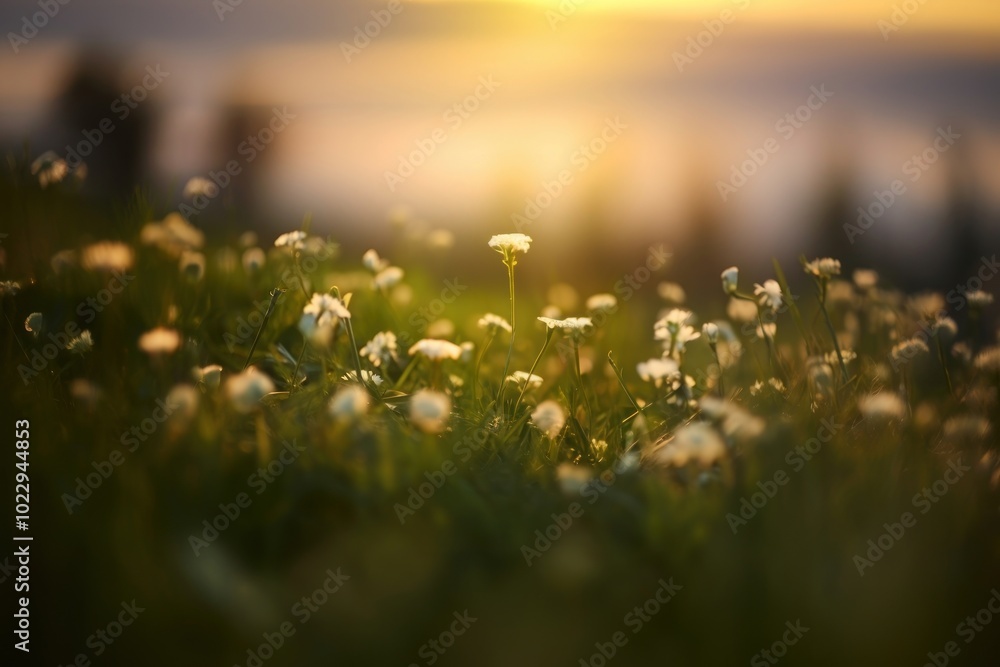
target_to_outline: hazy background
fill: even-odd
[[[368,246],[388,234],[390,213],[405,206],[412,218],[480,243],[484,235],[514,229],[510,218],[565,168],[575,179],[526,232],[549,242],[554,263],[597,262],[650,242],[667,242],[676,249],[679,269],[697,279],[734,262],[762,266],[774,254],[788,259],[801,252],[839,255],[850,266],[872,264],[908,286],[940,285],[967,276],[979,253],[996,247],[1000,206],[1000,10],[992,0],[903,2],[681,1],[402,2],[402,9],[349,63],[343,48],[386,2],[246,1],[224,12],[207,0],[69,2],[15,54],[9,37],[38,6],[21,0],[0,6],[0,25],[8,36],[0,57],[0,140],[9,149],[28,141],[34,156],[49,148],[60,154],[109,111],[113,96],[141,82],[145,66],[158,64],[171,74],[88,160],[88,189],[128,191],[134,181],[152,185],[165,212],[180,203],[184,182],[241,157],[237,147],[267,124],[274,106],[284,106],[297,117],[195,220],[207,229],[237,210],[243,222],[282,231],[295,226],[307,210],[314,212],[316,229]],[[850,245],[842,227],[897,177],[906,180],[909,189],[869,232]],[[725,203],[716,184],[730,178],[732,166],[773,135],[781,149]],[[902,173],[903,163],[932,145],[937,127],[950,125],[963,137],[914,184]],[[835,94],[791,139],[775,131],[776,121],[806,101],[811,87],[822,85]],[[385,176],[438,127],[447,139],[393,192]],[[616,116],[628,129],[581,173],[573,161],[574,153]],[[474,93],[481,77],[491,77],[501,85],[455,128],[444,117],[449,108]],[[680,72],[675,58],[724,10],[732,11],[731,22]],[[904,5],[915,10],[886,40],[879,25]]]

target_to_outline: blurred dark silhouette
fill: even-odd
[[[120,100],[126,92],[123,82],[127,75],[121,63],[125,61],[122,55],[103,48],[85,47],[75,60],[70,74],[54,102],[54,125],[53,132],[55,152],[72,164],[77,154],[87,166],[86,191],[95,195],[128,196],[138,183],[146,182],[154,112],[148,100],[131,108]],[[109,133],[101,131],[101,123],[113,127]]]

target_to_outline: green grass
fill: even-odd
[[[819,383],[809,381],[809,357],[835,352],[810,276],[786,266],[781,291],[801,295],[793,312],[778,313],[773,360],[752,326],[734,325],[744,353],[723,371],[727,417],[709,415],[720,389],[715,357],[704,337],[687,343],[681,369],[694,380],[690,395],[640,380],[635,364],[664,353],[652,330],[661,308],[651,287],[620,306],[579,343],[590,370],[577,379],[572,351],[558,331],[535,371],[545,382],[520,400],[510,386],[496,403],[510,336],[500,331],[484,357],[475,388],[475,366],[486,335],[475,323],[487,311],[509,316],[506,268],[485,242],[469,248],[495,276],[462,278],[469,288],[443,308],[454,325],[450,340],[476,344],[470,360],[411,360],[402,341],[397,361],[378,369],[384,384],[367,388],[371,408],[356,420],[333,419],[327,405],[358,362],[342,322],[328,348],[306,344],[298,324],[309,296],[336,288],[348,299],[356,350],[382,330],[415,343],[429,324],[419,313],[446,288],[414,251],[404,264],[410,302],[373,289],[360,257],[331,253],[310,272],[300,269],[308,255],[272,248],[273,237],[260,235],[268,260],[258,272],[244,270],[235,227],[209,235],[204,276],[194,280],[178,271],[178,258],[139,240],[154,207],[141,197],[111,218],[73,195],[24,183],[4,185],[5,279],[20,281],[20,292],[3,298],[4,423],[27,418],[31,424],[33,649],[50,664],[68,664],[81,652],[98,664],[247,665],[247,652],[288,620],[296,631],[265,665],[429,665],[421,648],[465,610],[478,619],[439,660],[444,665],[578,665],[621,630],[628,641],[611,662],[622,665],[743,665],[783,636],[786,620],[810,628],[783,661],[803,665],[921,664],[952,640],[962,649],[953,664],[986,665],[999,644],[1000,620],[966,644],[955,626],[984,606],[1000,580],[1000,474],[996,457],[997,374],[952,351],[959,342],[975,353],[985,345],[959,312],[959,337],[944,346],[951,393],[936,348],[893,371],[892,346],[922,329],[914,303],[889,288],[837,287],[849,300],[828,298],[830,325],[856,355],[843,382],[835,359]],[[133,280],[89,321],[76,309],[108,285],[109,273],[74,265],[55,273],[49,260],[58,249],[80,249],[107,238],[134,249]],[[517,332],[509,369],[528,371],[545,340],[538,287],[518,280],[522,265],[544,261],[546,249],[537,243],[517,259]],[[250,361],[275,387],[249,414],[233,409],[226,385],[244,369],[258,326],[239,326],[267,305],[273,288],[282,288]],[[18,367],[70,322],[93,333],[93,349],[82,356],[63,350],[25,385]],[[177,412],[130,452],[122,442],[178,384],[191,385],[199,401],[187,418]],[[445,433],[423,433],[410,420],[410,396],[432,385],[452,401]],[[701,463],[666,461],[699,422],[707,422],[725,448]],[[99,657],[86,641],[133,598],[146,611]],[[907,511],[916,522],[861,576],[855,559]],[[65,496],[117,450],[124,462],[70,513]],[[304,622],[294,606],[339,568],[351,578]],[[863,417],[857,404],[866,394],[899,393],[906,415],[884,420]],[[244,492],[249,500],[226,530],[194,551],[191,537]],[[153,357],[137,347],[140,335],[159,326],[178,331],[183,342],[175,352]],[[566,411],[566,426],[551,440],[529,422],[542,400],[556,400]],[[683,588],[637,631],[631,611],[653,596],[663,578]],[[957,459],[971,468],[925,511],[914,495],[943,477]],[[727,297],[720,289],[703,303],[686,303],[701,323],[724,311]],[[265,485],[258,469],[278,456],[286,442],[303,448]],[[959,415],[994,421],[988,433],[954,435]],[[764,485],[774,495],[742,525],[733,519]],[[221,386],[198,385],[192,368],[221,364]],[[37,339],[22,326],[31,312],[42,312],[46,328]],[[525,561],[547,527],[560,537]],[[438,484],[418,508],[412,495]],[[766,384],[784,373],[783,392]],[[581,492],[571,481],[597,478]]]

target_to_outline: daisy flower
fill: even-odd
[[[593,327],[593,323],[591,317],[573,317],[562,319],[557,319],[545,317],[537,317],[538,321],[542,322],[549,329],[557,329],[561,331],[572,339],[578,341],[585,337]]]
[[[340,319],[348,319],[352,316],[341,300],[329,294],[314,293],[309,303],[304,308],[298,326],[303,335],[308,339],[318,345],[324,346],[328,344]]]
[[[524,253],[528,252],[532,241],[531,237],[520,233],[511,233],[509,234],[493,235],[487,245],[492,248],[504,256],[505,261],[517,253]]]
[[[366,345],[361,348],[360,354],[366,357],[374,366],[379,367],[387,365],[396,358],[398,350],[397,343],[397,338],[394,332],[390,331],[378,332]]]
[[[93,349],[94,342],[90,330],[84,330],[80,335],[70,340],[66,347],[68,351],[74,354],[84,355]]]
[[[274,247],[287,247],[296,250],[301,250],[305,247],[305,243],[307,238],[307,234],[299,230],[281,234],[274,242]]]
[[[336,421],[355,421],[366,414],[370,406],[370,397],[367,391],[357,384],[352,384],[339,389],[330,400],[328,404],[328,412]]]
[[[192,376],[195,382],[199,384],[203,384],[210,389],[214,389],[219,386],[223,369],[221,365],[215,364],[199,368],[194,368],[192,372]]]
[[[487,331],[490,335],[494,335],[501,330],[511,333],[511,326],[506,319],[498,315],[491,313],[487,313],[478,320],[478,327]]]
[[[225,385],[225,392],[233,408],[238,412],[245,414],[250,412],[257,408],[261,399],[275,390],[274,385],[270,378],[255,367],[251,366],[239,374],[229,378]]]
[[[534,374],[530,374],[523,371],[516,371],[506,378],[506,382],[512,383],[519,387],[526,385],[528,390],[540,387],[544,381],[542,377]]]
[[[362,263],[365,268],[374,274],[376,274],[390,267],[390,262],[380,257],[377,251],[373,249],[369,249],[362,257]]]
[[[402,281],[404,274],[403,268],[393,266],[389,266],[376,274],[373,280],[374,287],[382,292],[390,289]]]
[[[587,299],[586,304],[586,308],[589,312],[598,313],[612,313],[617,309],[618,303],[616,297],[610,294],[603,293],[594,295]]]
[[[724,457],[726,450],[724,441],[717,431],[710,424],[703,422],[697,422],[682,426],[674,432],[673,440],[657,451],[652,457],[654,462],[673,467],[684,467],[691,461],[704,468],[710,467],[717,461]]]
[[[642,380],[653,383],[654,386],[658,388],[662,386],[664,382],[672,380],[681,374],[679,365],[675,360],[668,358],[654,358],[647,361],[638,363],[636,369],[638,374]]]
[[[775,280],[768,278],[763,285],[759,284],[755,284],[754,292],[755,296],[759,296],[759,302],[761,306],[768,308],[774,312],[781,308],[783,300],[780,284]]]
[[[858,408],[865,419],[872,421],[886,421],[901,420],[905,418],[907,413],[906,405],[899,395],[892,392],[881,392],[862,397],[858,402]]]
[[[444,432],[451,410],[451,399],[445,394],[427,389],[423,389],[413,394],[410,403],[410,420],[418,429],[425,433],[434,435]]]
[[[557,402],[553,400],[546,400],[539,404],[531,414],[531,424],[541,432],[546,437],[550,439],[555,439],[562,430],[566,422],[566,414],[562,406]]]
[[[458,360],[461,356],[463,351],[461,346],[446,340],[434,339],[429,338],[418,341],[408,350],[410,357],[418,353],[432,361],[438,362],[447,359]]]
[[[841,274],[841,264],[839,260],[828,258],[819,258],[804,264],[804,269],[806,273],[822,280],[828,280],[833,276]]]

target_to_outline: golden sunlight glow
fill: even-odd
[[[560,13],[565,17],[603,12],[659,14],[684,19],[704,20],[714,18],[727,9],[749,22],[777,25],[813,25],[860,29],[875,28],[880,21],[892,21],[895,7],[901,8],[895,19],[899,26],[920,31],[935,30],[962,30],[1000,32],[1000,14],[995,0],[955,0],[946,3],[915,0],[909,2],[879,3],[868,0],[815,0],[808,2],[801,0],[406,0],[410,2],[469,4],[512,4],[535,7],[546,12]]]

